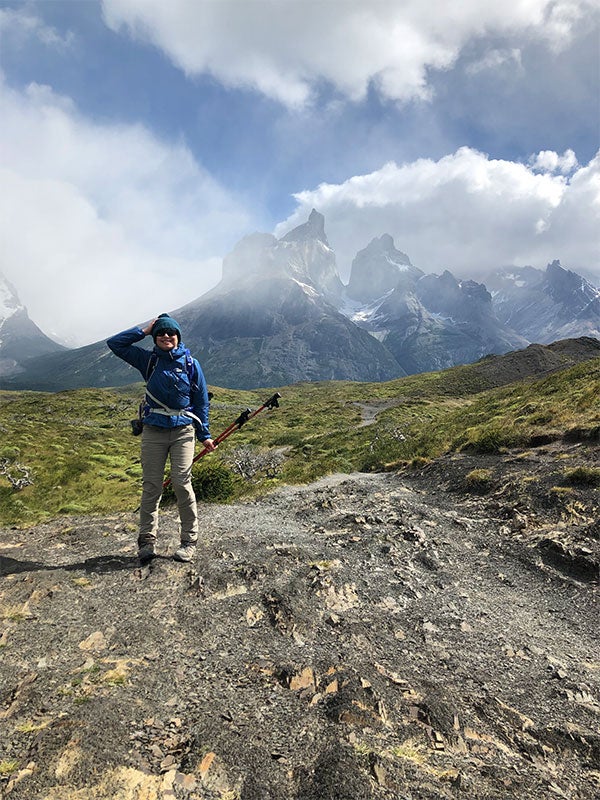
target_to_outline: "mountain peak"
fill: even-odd
[[[9,281],[0,272],[0,324],[9,317],[22,308],[19,298],[15,289]]]
[[[50,339],[30,320],[26,308],[21,303],[16,290],[0,272],[0,378],[20,373],[22,371],[21,362],[33,357],[63,351],[63,347]]]
[[[366,302],[370,302],[386,294],[398,286],[399,282],[412,283],[423,275],[422,271],[412,265],[408,255],[396,249],[392,236],[386,233],[379,237],[375,237],[364,249],[358,252],[352,264],[350,277],[347,289],[347,294],[351,299]]]
[[[497,271],[487,282],[493,294],[495,311],[500,322],[510,326],[531,341],[547,344],[558,339],[576,338],[582,336],[598,337],[600,329],[600,290],[576,272],[564,268],[557,259],[546,265],[546,270],[538,270],[531,267],[516,268],[512,267]]]
[[[300,225],[290,231],[281,238],[281,241],[288,242],[300,242],[310,240],[319,240],[329,248],[329,243],[325,231],[325,220],[324,216],[313,208],[310,214],[307,222]]]
[[[266,273],[273,268],[273,254],[277,244],[277,240],[272,234],[256,232],[246,236],[238,242],[230,253],[224,257],[222,267],[222,282],[226,284],[242,281],[253,275]]]
[[[372,239],[363,252],[373,255],[382,254],[389,257],[394,264],[412,266],[410,259],[405,253],[396,249],[393,237],[389,233],[385,233],[380,236]]]

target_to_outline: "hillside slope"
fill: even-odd
[[[522,352],[487,358],[476,364],[382,383],[318,382],[281,387],[282,406],[259,417],[222,444],[216,454],[199,462],[194,473],[204,497],[205,483],[224,478],[230,487],[230,499],[284,483],[303,483],[334,471],[378,470],[403,460],[436,457],[447,451],[470,447],[524,446],[546,440],[593,439],[600,427],[600,341],[586,338],[561,342],[545,347],[533,345]],[[33,392],[0,392],[0,524],[26,525],[64,513],[99,513],[136,507],[141,471],[138,440],[131,436],[130,421],[136,414],[142,391],[141,383],[124,388],[75,390],[49,394]],[[261,407],[268,393],[236,391],[212,386],[215,395],[211,405],[211,431],[215,434],[229,427],[243,409]],[[262,468],[250,477],[241,477],[238,456],[264,466],[271,459],[278,465],[274,471]]]

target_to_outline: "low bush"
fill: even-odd
[[[235,493],[236,479],[232,471],[222,462],[215,460],[211,460],[203,463],[197,463],[192,472],[192,483],[198,502],[225,502],[233,497]]]

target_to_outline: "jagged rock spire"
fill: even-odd
[[[406,254],[396,249],[392,235],[384,234],[371,240],[367,247],[358,252],[352,264],[350,279],[347,289],[348,297],[365,302],[369,302],[385,294],[396,287],[403,276],[410,281],[414,281],[423,274],[418,268],[414,267]]]
[[[293,229],[282,237],[280,241],[294,241],[298,242],[317,239],[329,247],[329,243],[325,231],[325,220],[324,216],[313,208],[309,216],[308,221]]]

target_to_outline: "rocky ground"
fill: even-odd
[[[598,575],[600,544],[598,487],[564,485],[564,467],[599,466],[597,446],[557,444],[527,452],[485,457],[453,456],[411,472],[331,476],[310,486],[286,488],[260,500],[238,505],[201,507],[205,542],[193,566],[170,560],[178,538],[174,510],[163,512],[160,557],[141,569],[134,555],[134,515],[61,519],[29,530],[0,530],[0,793],[11,800],[368,800],[521,798],[582,800],[600,796],[600,653],[598,641]]]

